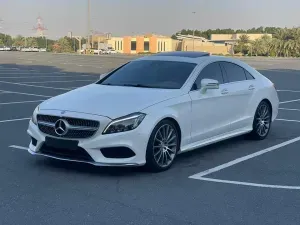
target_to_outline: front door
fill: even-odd
[[[189,93],[192,100],[191,137],[191,141],[194,142],[202,141],[209,138],[212,138],[230,131],[230,122],[231,122],[228,118],[228,114],[230,111],[230,106],[229,102],[227,85],[224,84],[224,80],[221,68],[218,62],[214,62],[209,64],[203,68],[198,76],[190,93]],[[219,83],[219,89],[208,89],[205,93],[201,93],[201,80],[206,78],[217,80]]]

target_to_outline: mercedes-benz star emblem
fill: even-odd
[[[65,135],[68,131],[68,129],[67,122],[65,120],[61,119],[60,119],[56,121],[55,125],[54,129],[55,127],[55,133],[60,136],[61,136]]]

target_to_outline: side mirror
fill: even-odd
[[[205,94],[206,90],[211,89],[219,89],[219,82],[217,80],[209,79],[202,79],[201,82],[201,89],[203,94],[204,92]]]
[[[99,80],[102,80],[107,74],[108,73],[103,73],[105,74],[101,74],[99,77]]]

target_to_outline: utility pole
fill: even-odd
[[[195,40],[194,36],[195,38],[195,27],[193,30],[193,52],[194,50],[195,45],[194,47],[194,40],[195,42],[194,38]],[[191,12],[195,15],[196,12]],[[193,15],[193,17],[194,17],[194,16]]]
[[[47,37],[45,35],[45,42],[46,50],[47,52],[48,45],[47,41]]]
[[[88,25],[88,29],[87,44],[88,45],[87,48],[89,51],[90,47],[90,29],[91,31],[90,24],[90,0],[88,0],[88,12],[87,17],[88,15],[87,21]]]

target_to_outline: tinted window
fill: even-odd
[[[246,70],[244,70],[246,75],[247,80],[252,80],[255,78]]]
[[[140,61],[133,61],[116,70],[107,76],[103,81],[99,81],[98,84],[108,85],[123,86],[134,86],[154,88],[180,89],[187,79],[197,64],[184,62],[167,61],[149,60],[142,60]]]
[[[243,68],[235,64],[226,62],[222,62],[222,64],[226,72],[227,76],[229,82],[233,82],[246,80],[246,76]]]
[[[221,69],[219,63],[212,63],[208,65],[200,72],[200,73],[195,82],[195,89],[200,89],[201,87],[201,80],[206,78],[207,79],[213,79],[218,81],[220,85],[221,84],[224,83]]]

